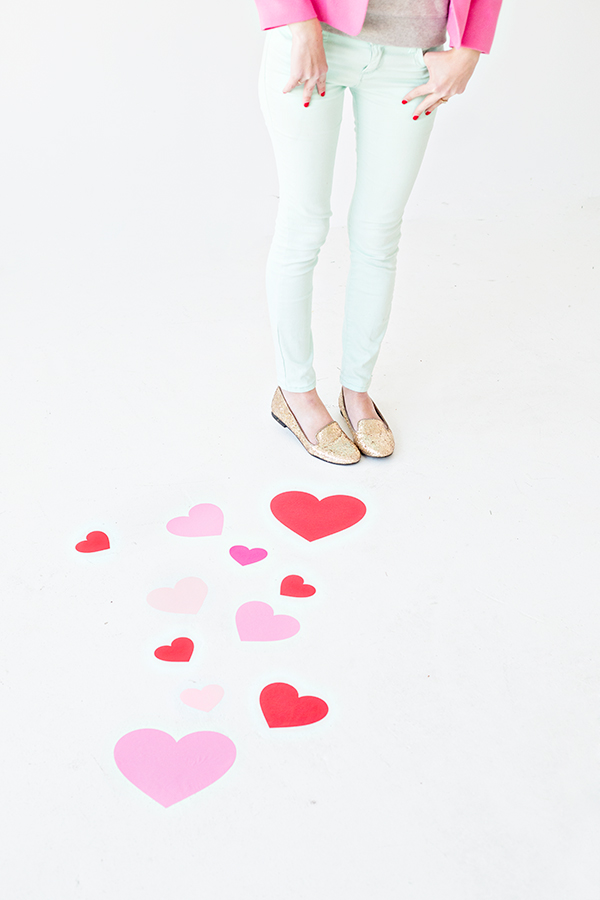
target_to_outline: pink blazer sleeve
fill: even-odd
[[[503,0],[470,0],[470,4],[461,3],[457,0],[451,0],[449,12],[448,30],[450,46],[466,46],[489,54],[492,45],[501,6]],[[460,28],[460,38],[451,24],[453,15],[460,20],[463,9],[466,14]]]
[[[262,30],[277,27],[299,21],[303,21],[314,18],[317,14],[311,0],[255,0],[258,9],[260,26]]]

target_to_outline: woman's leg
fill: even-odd
[[[277,377],[280,387],[288,392],[309,392],[315,388],[316,380],[313,365],[313,344],[311,326],[313,275],[319,252],[328,232],[331,213],[330,201],[335,157],[342,115],[344,86],[328,83],[325,97],[321,97],[314,91],[308,108],[303,107],[303,85],[284,95],[282,88],[289,79],[292,38],[290,30],[285,26],[267,33],[259,80],[259,99],[273,146],[279,181],[279,208],[266,271],[266,291],[275,348]]]
[[[403,105],[402,97],[412,88],[429,80],[421,49],[381,46],[379,62],[352,88],[357,150],[357,179],[348,217],[351,264],[347,285],[343,335],[343,355],[340,381],[345,388],[348,412],[351,418],[371,417],[376,415],[366,394],[389,319],[395,279],[397,255],[404,209],[421,165],[436,113],[413,120],[414,108],[421,98]]]

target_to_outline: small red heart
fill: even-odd
[[[159,659],[165,661],[182,662],[186,662],[190,660],[194,649],[194,645],[192,640],[186,637],[175,638],[170,645],[165,645],[161,646],[154,651],[154,655]]]
[[[350,527],[362,519],[366,512],[366,505],[357,498],[347,495],[331,495],[320,500],[314,495],[299,491],[290,491],[276,495],[272,500],[270,506],[273,515],[288,528],[310,542],[337,533]]]
[[[87,534],[85,541],[81,541],[76,544],[75,549],[83,553],[95,552],[107,549],[110,547],[109,538],[103,531],[94,531]]]
[[[314,595],[316,591],[315,587],[305,582],[301,576],[295,575],[288,575],[282,580],[280,588],[280,594],[285,596],[298,597],[306,597]]]
[[[322,699],[312,696],[299,697],[298,692],[293,686],[285,683],[273,683],[266,686],[260,694],[260,705],[264,716],[270,728],[302,726],[316,722],[324,718],[328,712],[328,706]]]

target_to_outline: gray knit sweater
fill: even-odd
[[[369,0],[366,17],[362,28],[356,38],[370,42],[405,47],[418,47],[426,49],[443,44],[446,39],[446,28],[449,0]],[[340,34],[344,33],[323,22],[322,29]]]

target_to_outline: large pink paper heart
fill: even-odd
[[[263,602],[257,601],[253,601],[243,604],[236,612],[236,625],[241,641],[273,641],[285,639],[294,636],[300,629],[300,623],[294,617],[286,615],[275,615],[271,606]]]
[[[191,733],[177,741],[168,733],[154,729],[139,729],[123,736],[117,743],[114,750],[115,761],[122,774],[134,785],[164,807],[168,807],[198,792],[221,778],[230,768],[236,757],[236,747],[228,737],[220,733],[208,731]]]
[[[190,508],[189,515],[171,519],[167,524],[167,530],[173,534],[180,536],[202,536],[221,535],[223,528],[224,518],[222,510],[214,504],[204,503]]]
[[[188,613],[195,614],[200,610],[208,591],[207,585],[198,577],[187,577],[177,582],[174,588],[161,588],[155,589],[148,594],[147,601],[151,606],[162,611],[174,613]]]
[[[235,545],[230,548],[229,552],[233,559],[244,566],[264,559],[268,554],[266,550],[261,548],[249,548],[243,545]]]
[[[201,689],[191,688],[184,690],[180,695],[180,699],[187,705],[199,710],[206,711],[210,711],[220,702],[224,695],[224,689],[219,685],[207,685]]]

